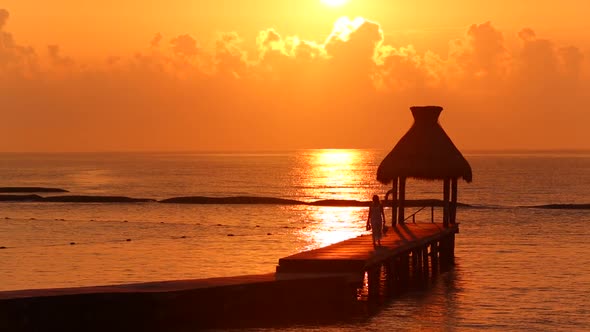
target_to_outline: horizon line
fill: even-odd
[[[60,151],[0,151],[0,154],[98,154],[143,153],[234,153],[279,153],[301,151],[328,150],[376,150],[389,151],[391,148],[376,148],[301,148],[279,149],[202,149],[156,150],[100,150],[78,151],[67,151],[69,150]],[[590,148],[550,148],[546,149],[534,148],[495,148],[491,149],[479,148],[473,149],[465,149],[460,152],[468,154],[489,153],[525,153],[529,154],[534,153],[590,153]]]

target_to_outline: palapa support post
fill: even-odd
[[[456,218],[457,202],[458,190],[457,185],[458,187],[458,180],[455,176],[453,179],[452,177],[451,188],[451,199],[450,220],[450,224],[454,225],[455,223],[456,225]]]
[[[398,224],[403,225],[404,223],[405,215],[404,217],[405,197],[406,177],[400,177],[399,180],[399,200],[398,204],[399,208],[398,217]]]
[[[438,247],[439,241],[435,241],[430,244],[431,268],[431,271],[433,278],[438,274],[439,264]]]
[[[448,228],[449,224],[449,200],[450,182],[449,178],[445,178],[443,182],[443,226]]]
[[[441,239],[440,252],[440,265],[441,271],[446,271],[454,265],[454,240],[456,234],[452,233]]]
[[[392,193],[393,197],[392,198],[392,227],[395,227],[397,224],[397,218],[398,198],[398,177],[395,177],[392,182],[393,182],[393,186]]]

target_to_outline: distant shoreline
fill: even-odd
[[[0,194],[0,202],[17,202],[72,203],[151,203],[174,204],[205,205],[286,205],[326,206],[331,207],[368,207],[371,202],[367,201],[332,199],[319,200],[310,202],[272,197],[242,196],[220,197],[193,196],[175,197],[159,200],[148,198],[136,198],[124,196],[109,196],[75,195],[41,196],[37,194],[33,194],[17,195],[19,194],[6,195]],[[583,210],[590,209],[590,204],[551,204],[527,206],[519,206],[519,208],[556,209]],[[414,199],[405,201],[405,207],[443,207],[444,201],[437,199]],[[457,207],[474,208],[485,208],[485,206],[475,206],[459,202]],[[390,207],[393,205],[391,201],[383,201],[384,206]]]
[[[167,204],[182,204],[205,205],[215,204],[222,205],[250,205],[254,204],[277,205],[298,205],[344,207],[368,207],[372,201],[365,201],[338,199],[327,199],[308,202],[291,199],[272,197],[246,196],[213,197],[201,196],[185,196],[168,198],[159,200],[148,198],[136,198],[124,196],[69,195],[41,196],[36,193],[68,193],[68,190],[60,188],[30,187],[0,187],[0,193],[14,193],[12,194],[0,194],[0,202],[46,202],[83,203],[144,203],[151,202]],[[590,209],[590,203],[562,203],[560,204],[549,204],[526,206],[518,206],[521,208],[560,209],[581,210]],[[445,203],[439,199],[414,199],[405,201],[405,207],[442,207]],[[458,207],[479,207],[458,202]],[[392,207],[392,201],[383,201],[384,206]]]
[[[63,193],[68,192],[70,191],[64,189],[58,188],[35,187],[0,187],[0,193]]]
[[[159,200],[147,198],[135,198],[123,196],[104,196],[78,195],[42,196],[35,194],[29,194],[25,195],[0,195],[0,202],[44,202],[89,203],[145,203],[150,202],[166,204],[182,204],[205,205],[211,204],[226,205],[251,205],[255,204],[276,205],[297,205],[320,206],[359,207],[368,207],[371,202],[367,201],[329,199],[310,202],[272,197],[242,196],[220,197],[193,196],[177,197]],[[443,201],[434,199],[421,199],[419,200],[406,200],[406,207],[427,206],[443,206]],[[392,206],[390,201],[384,201],[384,206]],[[470,206],[466,204],[458,203],[459,206]]]

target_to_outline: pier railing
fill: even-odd
[[[416,224],[416,220],[415,216],[420,212],[429,206],[422,206],[422,207],[404,219],[404,223],[405,222],[411,218],[412,219],[412,223]],[[431,223],[434,223],[434,206],[430,206],[431,209]]]
[[[437,200],[431,199],[419,199],[413,200],[405,207],[407,208],[419,208],[411,214],[404,218],[403,222],[405,223],[411,219],[414,224],[416,223],[416,215],[426,209],[430,207],[430,223],[434,223],[434,212],[435,208],[439,208],[444,209],[444,206],[442,202]],[[386,198],[383,202],[384,207],[388,207],[393,209],[399,207],[398,202],[394,202]]]

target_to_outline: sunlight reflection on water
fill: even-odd
[[[322,150],[312,150],[306,169],[303,183],[307,191],[306,196],[317,197],[326,197],[325,191],[329,192],[330,199],[367,201],[372,193],[368,189],[364,189],[360,184],[368,182],[367,174],[359,170],[359,165],[366,165],[368,156],[361,150],[326,149]],[[304,250],[309,250],[325,246],[360,235],[364,232],[363,228],[367,208],[351,207],[313,207],[308,209],[306,216],[311,222],[309,226],[299,232],[299,236],[303,237],[309,244]]]
[[[309,244],[304,250],[309,250],[325,246],[360,235],[364,233],[364,221],[366,217],[367,208],[351,207],[318,207],[314,208],[310,208],[308,212],[308,219],[314,222],[299,232],[299,236],[304,237]]]
[[[362,150],[324,149],[326,150],[312,150],[307,159],[307,164],[302,170],[302,184],[305,189],[305,197],[324,198],[348,200],[367,200],[372,196],[371,187],[376,181],[373,179],[374,175],[371,168],[373,155],[367,153]]]

